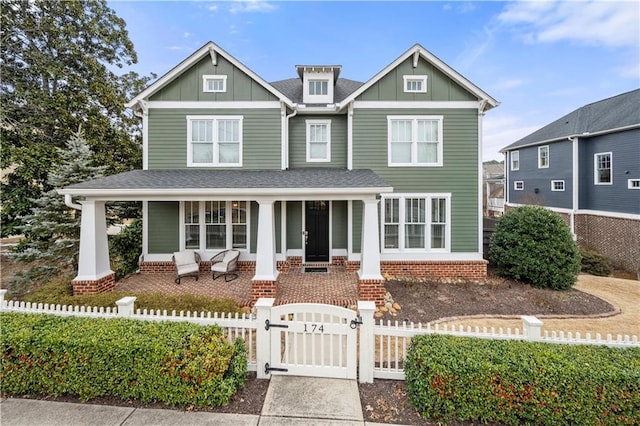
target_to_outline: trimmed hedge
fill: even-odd
[[[2,330],[0,341],[2,348],[0,377],[4,393],[15,394],[74,395],[83,400],[99,397],[115,397],[124,400],[135,400],[145,403],[157,402],[177,406],[218,406],[226,404],[239,387],[244,385],[247,373],[247,360],[243,341],[239,339],[232,344],[227,342],[219,326],[202,326],[185,322],[149,322],[121,319],[100,319],[63,317],[39,314],[1,313]]]
[[[581,271],[592,275],[601,276],[608,276],[612,274],[612,269],[608,260],[594,249],[589,247],[580,246],[581,262]]]
[[[533,342],[488,340],[439,335],[427,335],[412,338],[405,365],[406,380],[411,402],[423,417],[447,421],[462,420],[518,425],[523,424],[561,425],[566,424],[597,424],[612,425],[640,423],[640,348],[617,349],[601,346],[567,345]]]

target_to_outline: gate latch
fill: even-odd
[[[352,329],[356,329],[359,325],[363,324],[361,316],[359,316],[356,318],[351,320],[350,324],[350,328]]]
[[[271,371],[288,372],[288,369],[286,368],[270,367],[270,365],[267,361],[267,363],[265,363],[265,375],[266,375],[270,374]]]
[[[265,330],[269,331],[268,330],[272,327],[281,328],[288,328],[290,327],[286,324],[272,324],[268,318],[266,321],[265,319]]]

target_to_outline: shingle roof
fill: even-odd
[[[510,150],[514,148],[533,144],[537,142],[550,141],[556,139],[562,139],[574,135],[579,135],[587,133],[593,133],[640,124],[640,89],[628,92],[596,102],[583,106],[506,147],[501,150],[501,152]]]
[[[279,91],[288,97],[292,101],[296,103],[303,103],[303,87],[302,80],[298,78],[289,79],[272,82],[270,84]],[[339,103],[365,83],[342,78],[338,78],[334,88],[334,102]]]
[[[135,170],[80,183],[66,187],[65,191],[96,189],[116,190],[121,189],[177,189],[264,188],[307,188],[311,189],[320,188],[372,188],[391,187],[375,173],[367,169],[350,170],[335,168],[301,168],[286,170],[200,170],[186,169],[168,170]]]

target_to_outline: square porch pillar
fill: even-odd
[[[78,271],[78,275],[72,282],[73,294],[83,294],[100,293],[112,290],[115,286],[115,274],[110,268],[109,252],[107,236],[105,206],[105,201],[86,200],[79,202],[82,206]]]
[[[278,273],[276,259],[275,229],[274,200],[261,200],[257,200],[259,205],[256,262],[255,274],[252,280],[252,299],[254,302],[263,297],[268,297],[275,298],[277,295],[277,281]]]
[[[386,291],[383,278],[380,271],[380,231],[378,217],[378,205],[379,201],[375,199],[365,199],[363,208],[360,270],[358,271],[359,281],[359,296],[361,300],[365,300],[374,301],[378,306],[383,303]]]

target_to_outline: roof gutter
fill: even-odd
[[[73,203],[72,198],[72,194],[68,193],[65,193],[64,196],[65,204],[66,206],[76,210],[80,210],[82,209],[82,205],[75,203]],[[60,190],[57,192],[61,193]]]

